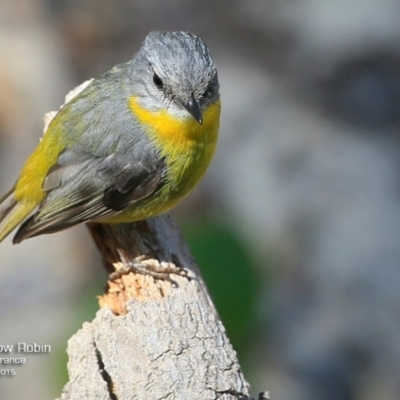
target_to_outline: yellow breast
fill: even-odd
[[[114,223],[138,220],[150,217],[167,211],[178,203],[181,199],[187,195],[205,173],[214,153],[218,135],[220,111],[220,105],[219,101],[209,107],[203,114],[203,124],[201,125],[190,116],[185,119],[177,119],[166,111],[153,112],[143,109],[136,98],[132,97],[129,101],[129,107],[143,127],[146,133],[159,149],[161,157],[165,157],[167,165],[167,172],[166,181],[158,192],[105,221]]]
[[[203,114],[203,123],[201,126],[189,113],[187,118],[181,119],[172,115],[165,110],[154,112],[147,110],[140,105],[137,98],[131,97],[129,100],[129,107],[146,130],[147,133],[159,149],[162,156],[165,157],[166,161],[169,166],[169,177],[172,184],[180,185],[182,190],[187,186],[191,187],[202,177],[212,158],[216,145],[219,127],[220,107],[220,101],[218,101],[207,108]]]

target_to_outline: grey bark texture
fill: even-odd
[[[250,399],[249,386],[244,378],[235,353],[225,334],[225,330],[210,299],[201,276],[179,231],[169,214],[137,223],[116,225],[89,224],[89,229],[102,255],[108,272],[120,271],[113,280],[109,280],[107,291],[100,299],[101,308],[92,322],[86,323],[69,341],[67,350],[69,357],[68,368],[70,380],[65,386],[59,400],[92,400],[164,399],[173,400]],[[149,267],[157,272],[168,271],[170,279],[160,279],[138,272],[126,272],[127,264],[131,263],[140,268]]]

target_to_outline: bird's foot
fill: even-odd
[[[169,276],[172,274],[178,275],[184,277],[188,277],[188,271],[183,267],[170,262],[160,261],[149,255],[141,255],[136,257],[132,260],[130,259],[124,250],[118,249],[118,252],[122,263],[115,263],[114,266],[117,267],[116,271],[109,275],[109,280],[114,281],[122,276],[132,272],[144,275],[148,275],[154,278],[168,281],[175,286],[178,284]]]

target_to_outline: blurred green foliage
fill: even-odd
[[[256,272],[251,259],[245,247],[234,230],[225,226],[221,223],[211,219],[205,219],[201,221],[192,220],[188,223],[181,222],[184,236],[201,271],[216,307],[226,329],[227,334],[240,358],[245,358],[244,354],[254,331],[256,323],[256,302],[258,295],[258,289]]]

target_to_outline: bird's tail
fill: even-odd
[[[14,197],[14,187],[8,192],[6,193],[4,197],[0,199],[0,242],[9,235],[11,231],[15,228],[32,212],[35,207],[35,204],[17,202]]]

